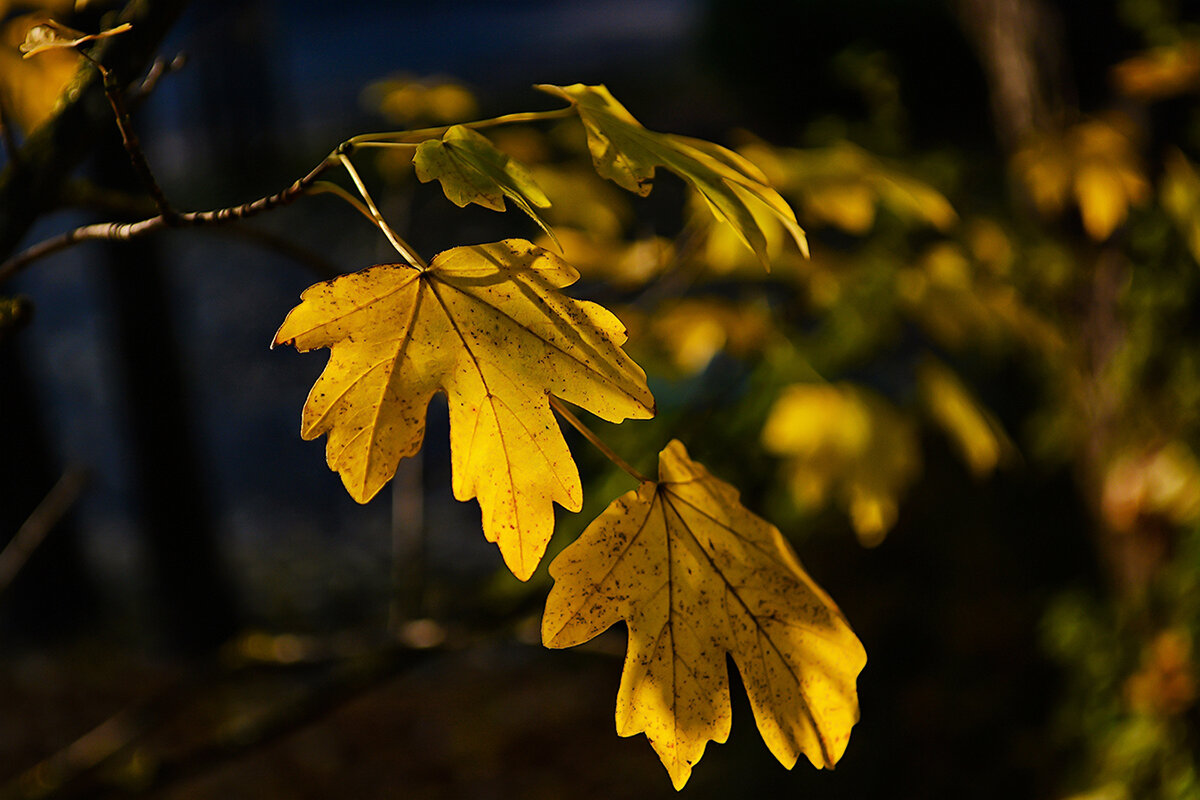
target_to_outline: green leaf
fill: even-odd
[[[450,127],[441,139],[426,140],[419,145],[414,156],[415,173],[422,182],[439,181],[447,198],[460,207],[473,203],[497,211],[506,211],[504,197],[508,198],[538,224],[561,250],[557,237],[534,208],[549,208],[550,201],[538,185],[527,167],[498,150],[486,137],[462,125]]]
[[[766,238],[753,216],[750,205],[755,202],[762,203],[783,224],[804,254],[808,253],[806,237],[792,210],[755,165],[731,150],[703,140],[651,131],[645,128],[601,85],[574,84],[570,86],[538,85],[539,89],[566,99],[576,107],[587,133],[589,150],[598,174],[641,196],[649,195],[657,166],[662,166],[684,179],[701,195],[716,218],[729,224],[738,236],[756,255],[765,268],[769,269]]]

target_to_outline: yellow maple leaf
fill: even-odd
[[[654,403],[641,368],[620,349],[626,334],[619,320],[600,305],[570,298],[557,291],[578,279],[578,273],[561,258],[524,240],[512,239],[495,243],[454,248],[439,254],[425,270],[397,264],[376,266],[309,287],[276,334],[275,344],[292,344],[301,351],[330,347],[330,361],[311,391],[303,411],[301,436],[311,440],[328,433],[327,459],[355,500],[366,503],[394,474],[400,460],[419,451],[424,437],[425,409],[435,391],[445,392],[449,402],[454,496],[460,500],[479,499],[486,539],[497,543],[507,565],[520,580],[530,578],[553,531],[553,502],[577,512],[583,499],[578,472],[548,403],[551,393],[612,422],[653,416]]]
[[[588,146],[597,172],[623,188],[643,196],[650,193],[657,166],[664,167],[685,180],[701,195],[714,217],[729,224],[742,242],[753,251],[765,268],[769,268],[766,237],[754,217],[753,206],[762,205],[784,226],[802,252],[807,254],[807,240],[790,207],[770,185],[761,170],[745,158],[728,149],[707,141],[651,131],[642,126],[611,94],[604,85],[575,84],[570,86],[537,85],[539,89],[566,99],[576,107],[587,133]]]
[[[423,182],[439,181],[447,198],[460,207],[473,203],[497,211],[504,211],[506,197],[530,217],[558,245],[556,235],[534,208],[548,208],[552,204],[535,180],[527,167],[498,150],[485,136],[461,125],[451,126],[441,139],[426,140],[417,147],[413,160],[417,177]]]
[[[830,597],[809,577],[778,530],[742,506],[736,490],[690,459],[682,443],[674,440],[661,452],[659,482],[646,482],[614,501],[549,567],[555,583],[548,599],[541,632],[545,646],[559,648],[583,643],[623,619],[629,628],[629,642],[617,701],[616,726],[621,737],[644,732],[669,773],[675,788],[683,788],[708,741],[725,742],[732,719],[725,654],[732,654],[748,694],[761,736],[776,758],[790,769],[803,752],[815,766],[832,768],[843,753],[859,714],[855,679],[867,661],[863,647]]]

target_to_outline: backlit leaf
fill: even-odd
[[[726,148],[703,140],[651,131],[645,128],[601,85],[574,84],[570,86],[538,85],[539,89],[566,99],[575,106],[584,124],[594,165],[599,174],[628,190],[644,196],[650,193],[657,166],[664,167],[684,179],[701,195],[716,218],[729,224],[739,237],[756,255],[764,267],[769,267],[766,239],[750,208],[757,203],[764,204],[790,234],[802,252],[807,253],[807,240],[790,207],[768,183],[761,170],[745,158]]]
[[[331,358],[304,406],[301,435],[308,440],[327,434],[327,459],[357,502],[368,502],[394,474],[400,459],[417,453],[423,441],[426,407],[435,391],[445,392],[449,403],[454,495],[460,500],[479,498],[486,539],[497,542],[506,563],[518,579],[527,579],[537,566],[553,528],[553,502],[578,511],[583,501],[578,472],[548,404],[550,393],[610,421],[653,416],[655,406],[642,370],[620,348],[626,336],[620,321],[599,305],[566,297],[558,290],[576,281],[578,273],[560,258],[521,239],[489,244],[454,248],[439,254],[425,271],[402,265],[380,265],[309,287],[276,334],[275,344],[292,344],[301,352],[328,346]]]
[[[422,182],[439,181],[447,198],[460,207],[473,203],[497,211],[505,211],[505,197],[510,199],[539,225],[557,245],[557,240],[552,230],[534,209],[550,207],[550,201],[525,166],[500,151],[484,136],[464,126],[457,125],[450,128],[440,140],[434,139],[422,142],[417,148],[413,161],[417,176]]]
[[[549,567],[555,583],[548,599],[541,632],[545,646],[562,648],[586,642],[620,620],[628,625],[628,648],[617,701],[616,726],[621,737],[644,732],[678,788],[683,788],[708,741],[725,742],[732,719],[725,654],[732,655],[748,694],[761,736],[776,758],[790,769],[803,752],[815,766],[832,768],[844,752],[859,712],[855,682],[867,659],[863,647],[830,597],[809,577],[778,530],[742,506],[736,490],[690,459],[683,445],[673,440],[660,454],[659,482],[647,482],[614,501]]]

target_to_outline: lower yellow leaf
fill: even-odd
[[[583,643],[623,619],[629,628],[628,649],[616,705],[617,734],[629,736],[644,732],[669,773],[675,788],[683,788],[708,741],[725,742],[732,722],[725,654],[732,654],[745,685],[762,738],[779,761],[790,769],[803,752],[815,766],[832,768],[843,753],[859,713],[855,683],[867,659],[863,647],[830,597],[809,577],[778,530],[742,506],[736,490],[690,459],[682,444],[673,440],[660,455],[660,478],[618,498],[549,568],[554,581],[541,627],[544,645],[559,648]]]

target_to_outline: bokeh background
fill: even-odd
[[[210,0],[186,5],[156,51],[173,66],[132,112],[150,163],[172,203],[187,210],[231,205],[283,189],[349,136],[555,107],[533,84],[604,83],[645,126],[734,146],[762,168],[795,208],[812,246],[806,260],[764,219],[772,250],[769,274],[668,174],[641,200],[593,178],[579,127],[567,123],[496,130],[495,144],[528,164],[555,204],[548,214],[583,279],[573,292],[611,307],[631,330],[628,350],[646,369],[661,412],[654,421],[594,428],[644,473],[673,437],[781,529],[854,626],[870,658],[859,682],[862,717],[835,772],[781,768],[764,748],[735,675],[731,742],[710,746],[684,793],[694,797],[1200,798],[1195,649],[1200,620],[1200,6],[1186,0],[847,0],[633,0],[416,3]],[[19,543],[0,557],[0,797],[216,797],[645,798],[676,794],[644,739],[616,737],[612,715],[625,636],[621,628],[574,652],[542,650],[537,632],[548,574],[518,584],[480,534],[477,507],[450,497],[445,405],[432,404],[425,448],[371,504],[355,505],[324,463],[323,443],[299,440],[299,411],[325,357],[267,348],[278,325],[309,283],[388,259],[389,245],[344,202],[321,195],[234,227],[168,231],[128,245],[84,245],[36,263],[0,288],[0,543],[45,533],[27,561]],[[355,157],[390,222],[426,256],[451,246],[540,233],[522,214],[456,208],[392,152]],[[113,6],[98,2],[1,2],[0,99],[16,145],[46,124],[75,58],[21,60],[14,47],[43,13],[95,31]],[[24,238],[23,246],[85,222],[147,214],[120,144],[109,131]],[[560,514],[552,554],[633,482],[568,430],[585,482],[585,511]],[[0,189],[22,159],[8,149]]]

